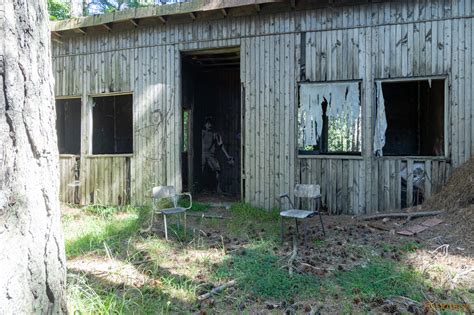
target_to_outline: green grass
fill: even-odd
[[[130,287],[120,289],[112,286],[108,286],[87,277],[83,275],[70,273],[67,280],[68,284],[67,287],[68,309],[71,314],[150,314],[163,314],[174,313],[180,308],[172,308],[172,306],[178,304],[164,292],[158,289],[146,286],[139,289]]]
[[[423,297],[419,288],[425,286],[425,281],[420,274],[412,269],[400,264],[389,260],[375,259],[366,266],[360,266],[348,271],[337,272],[335,276],[336,283],[343,289],[344,294],[350,297],[359,297],[364,301],[369,302],[376,298],[380,298],[384,299],[393,296],[403,296],[408,297],[416,301],[421,301]]]
[[[227,231],[231,234],[239,236],[247,235],[251,239],[261,239],[262,237],[267,240],[275,240],[279,234],[279,211],[276,209],[268,210],[257,208],[245,203],[235,203],[230,207],[230,211],[232,214],[232,220],[225,220],[228,228]]]
[[[150,207],[121,209],[101,207],[89,207],[79,215],[66,215],[62,217],[66,242],[66,253],[69,258],[91,253],[104,257],[110,256],[137,267],[137,271],[155,280],[157,284],[136,288],[102,282],[91,274],[68,273],[68,302],[71,313],[80,314],[126,314],[189,313],[197,311],[196,296],[210,290],[216,285],[234,279],[238,280],[230,301],[225,294],[215,296],[216,311],[227,312],[240,309],[241,305],[264,301],[268,299],[277,301],[302,300],[331,301],[337,304],[341,312],[370,310],[369,305],[375,299],[385,299],[394,296],[403,296],[422,302],[424,298],[422,292],[430,291],[438,296],[443,296],[435,290],[436,286],[428,282],[416,271],[396,261],[379,257],[374,247],[367,245],[346,245],[346,252],[357,252],[367,264],[348,270],[334,272],[321,277],[296,272],[290,277],[287,265],[288,257],[277,256],[280,246],[277,242],[279,227],[279,215],[277,210],[269,211],[238,203],[230,207],[231,219],[203,219],[199,228],[206,231],[213,226],[222,231],[224,237],[233,234],[247,245],[226,253],[219,242],[202,234],[193,235],[190,229],[186,234],[171,221],[169,231],[173,241],[165,241],[163,235],[142,235],[138,233],[141,222],[145,222],[150,212]],[[419,243],[408,242],[395,245],[383,245],[382,250],[397,251],[402,255],[421,247]],[[327,240],[315,240],[313,244],[317,247],[326,247]],[[196,203],[197,211],[206,211],[208,205]],[[362,301],[356,306],[354,300]]]
[[[113,217],[109,216],[105,217],[87,216],[82,217],[80,222],[74,221],[69,219],[63,222],[64,226],[66,255],[68,258],[92,252],[101,253],[106,253],[106,247],[113,252],[121,251],[121,247],[126,246],[127,240],[133,236],[139,230],[138,215],[131,213]]]
[[[257,242],[242,250],[232,254],[220,265],[215,269],[215,276],[220,279],[236,279],[241,289],[245,292],[259,298],[288,299],[296,297],[307,297],[315,294],[319,287],[319,281],[314,277],[310,275],[302,275],[295,272],[291,278],[289,274],[288,269],[283,266],[278,257],[272,250],[275,245],[271,242]]]

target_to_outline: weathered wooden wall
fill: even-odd
[[[73,203],[77,202],[78,198],[78,185],[76,177],[77,164],[76,161],[77,157],[73,155],[61,155],[59,160],[60,180],[60,192],[59,196],[61,201],[67,203]]]
[[[335,214],[363,214],[392,209],[399,209],[402,205],[402,195],[406,194],[406,206],[414,205],[414,174],[411,170],[414,164],[421,164],[425,172],[420,190],[424,199],[439,191],[449,176],[451,171],[450,164],[444,159],[394,158],[379,158],[370,163],[370,170],[371,178],[367,180],[366,162],[362,159],[307,159],[299,159],[298,172],[299,177],[297,181],[301,183],[331,183],[320,187],[324,204]],[[402,186],[402,175],[406,180],[406,188]]]
[[[80,96],[84,99],[82,129],[90,130],[90,95],[115,92],[134,92],[134,155],[130,158],[131,200],[136,204],[146,203],[149,190],[153,185],[165,183],[181,187],[180,153],[181,99],[180,50],[241,46],[241,79],[244,88],[242,129],[245,148],[243,181],[245,200],[253,204],[269,208],[275,205],[275,196],[290,190],[299,180],[321,183],[327,204],[333,212],[364,213],[385,210],[397,206],[398,179],[394,175],[400,158],[374,158],[372,154],[373,129],[375,113],[374,84],[376,79],[442,76],[447,78],[447,155],[445,159],[415,158],[430,166],[431,174],[437,174],[435,187],[444,182],[451,166],[456,167],[474,153],[474,139],[472,93],[474,89],[473,73],[473,27],[474,0],[403,0],[328,7],[318,9],[207,20],[196,20],[192,23],[145,26],[134,29],[90,34],[62,39],[63,44],[54,44],[53,59],[56,81],[56,96]],[[302,67],[309,81],[362,80],[363,151],[361,158],[346,158],[342,156],[298,157],[296,147],[297,86],[302,79]],[[86,174],[91,172],[83,161],[89,152],[90,139],[86,137],[82,141],[81,163]]]

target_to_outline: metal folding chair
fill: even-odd
[[[192,207],[192,197],[190,193],[183,193],[177,194],[174,186],[158,186],[152,188],[152,200],[153,206],[151,218],[150,229],[153,223],[154,214],[162,214],[163,216],[165,235],[166,240],[168,240],[167,221],[167,215],[178,215],[178,219],[177,224],[179,228],[179,215],[182,214],[184,215],[184,230],[186,236],[186,211]],[[178,201],[181,196],[189,196],[189,207],[178,207]],[[158,204],[164,200],[171,201],[172,205],[170,208],[158,209]]]
[[[325,236],[325,230],[320,211],[321,202],[320,185],[312,185],[296,184],[294,191],[295,198],[298,198],[299,206],[300,207],[296,208],[290,198],[289,194],[283,194],[279,196],[280,212],[281,236],[281,240],[283,243],[284,235],[284,218],[294,218],[296,226],[296,234],[298,237],[298,220],[303,220],[304,238],[304,244],[306,248],[307,234],[307,227],[306,220],[316,215],[319,215],[319,217],[323,233]],[[312,210],[301,210],[301,203],[302,199],[308,199],[310,205],[315,202],[315,204]],[[282,200],[286,198],[288,201],[291,209],[282,210]]]

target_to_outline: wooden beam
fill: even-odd
[[[257,13],[260,13],[261,9],[261,5],[259,4],[255,4],[255,6],[254,6],[256,10]]]
[[[197,16],[198,15],[194,12],[190,12],[189,15],[192,19],[193,20],[195,20]]]
[[[59,32],[53,31],[52,34],[59,38],[62,38],[62,34]]]
[[[207,63],[201,63],[201,66],[206,68],[208,67],[212,67],[229,66],[236,66],[240,65],[240,62],[229,62],[227,63],[215,63],[211,64]]]
[[[52,36],[52,41],[56,42],[57,43],[63,44],[63,41],[59,40],[61,39],[54,36]]]
[[[77,28],[78,31],[84,35],[87,33],[86,29],[84,28]]]
[[[129,21],[135,26],[133,27],[138,27],[139,25],[139,20],[137,19],[130,19]]]
[[[164,24],[168,23],[167,22],[167,17],[165,16],[157,16],[158,19]]]
[[[110,32],[111,30],[112,32],[112,24],[110,23],[106,23],[101,25]]]
[[[225,18],[226,17],[228,16],[228,12],[226,8],[222,8],[221,11],[221,12]]]

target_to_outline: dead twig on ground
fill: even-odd
[[[289,271],[289,276],[292,277],[293,275],[293,266],[294,260],[296,259],[297,253],[297,243],[296,238],[293,234],[293,249],[292,254],[289,259],[288,263]]]
[[[411,220],[413,218],[428,216],[433,216],[438,215],[444,212],[445,211],[424,211],[420,212],[411,212],[389,213],[385,213],[361,217],[358,219],[365,221],[382,219],[383,218],[407,218],[407,220]]]
[[[230,287],[234,286],[236,284],[236,280],[232,280],[228,282],[213,289],[209,292],[198,296],[198,300],[201,301],[202,301],[208,298],[214,294],[218,293],[223,290]]]
[[[450,245],[448,244],[442,244],[442,245],[438,247],[434,250],[430,252],[431,255],[435,255],[439,250],[442,250],[444,253],[445,258],[448,254],[448,250]]]
[[[187,216],[194,217],[202,218],[217,219],[228,219],[228,217],[225,217],[221,215],[216,215],[200,213],[191,213],[187,212]]]

